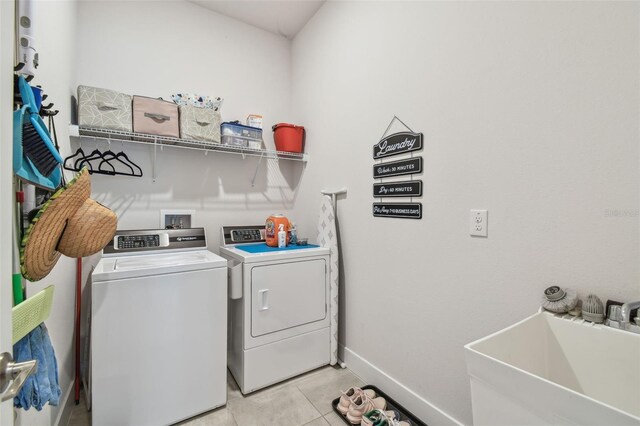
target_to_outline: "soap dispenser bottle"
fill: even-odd
[[[293,246],[295,246],[297,243],[297,231],[295,223],[291,222],[291,225],[289,235],[289,244]]]
[[[284,229],[284,224],[280,224],[279,226],[278,239],[278,246],[279,248],[286,247],[287,233]]]

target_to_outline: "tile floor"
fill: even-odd
[[[327,366],[310,372],[245,396],[242,395],[233,378],[228,373],[228,396],[227,405],[180,423],[181,426],[263,426],[272,425],[285,426],[346,426],[343,420],[333,412],[331,401],[337,397],[341,391],[353,386],[365,385],[359,378],[347,369]],[[91,426],[91,414],[86,411],[86,406],[82,400],[73,410],[68,426]]]

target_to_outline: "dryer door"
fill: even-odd
[[[325,259],[315,259],[313,260],[257,266],[252,268],[251,311],[251,337],[256,337],[323,320],[327,317],[326,302]]]

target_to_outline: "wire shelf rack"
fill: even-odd
[[[156,145],[162,148],[167,147],[188,149],[204,151],[205,153],[212,152],[218,152],[226,154],[234,154],[238,155],[259,157],[268,159],[300,161],[308,162],[308,155],[303,153],[296,153],[264,149],[256,149],[186,139],[145,134],[98,128],[83,127],[76,125],[70,125],[70,136],[74,137],[89,138],[110,141]]]
[[[211,152],[240,155],[244,158],[248,156],[260,158],[250,184],[254,186],[259,166],[263,159],[284,160],[296,161],[306,163],[309,155],[302,153],[296,153],[264,149],[256,149],[185,139],[130,132],[115,130],[80,126],[71,124],[69,132],[70,137],[75,137],[81,140],[85,139],[101,140],[109,142],[117,142],[141,144],[153,147],[152,178],[155,183],[157,177],[156,160],[158,147],[162,150],[166,147],[202,151],[205,155]]]

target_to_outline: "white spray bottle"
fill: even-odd
[[[278,246],[279,248],[284,247],[286,247],[286,239],[287,233],[284,229],[284,225],[280,223],[279,227],[278,238]]]

